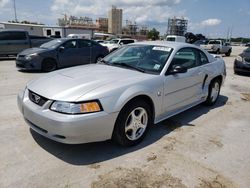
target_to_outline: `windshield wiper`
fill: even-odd
[[[102,59],[98,61],[98,63],[102,63],[108,65],[110,65],[108,62],[103,59]]]
[[[146,71],[144,69],[137,67],[124,63],[114,62],[116,63],[112,63],[112,65],[116,65],[125,67],[134,69],[135,70],[139,71],[144,73]]]

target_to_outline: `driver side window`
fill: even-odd
[[[196,58],[197,60],[196,55],[197,57],[196,52],[196,50],[191,48],[183,48],[179,50],[175,55],[170,65],[170,69],[174,67],[172,66],[178,66],[178,65],[188,69],[190,69],[194,67],[196,67]]]

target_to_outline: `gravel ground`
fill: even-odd
[[[250,76],[233,75],[233,63],[235,56],[242,51],[244,47],[234,47],[232,57],[223,57],[227,66],[227,79],[221,90],[221,95],[216,105],[210,108],[200,105],[162,122],[153,127],[145,139],[140,145],[130,148],[124,148],[113,144],[109,141],[98,143],[75,145],[65,145],[47,139],[31,131],[24,121],[17,108],[16,97],[19,90],[24,88],[25,84],[31,79],[41,76],[43,73],[25,73],[16,71],[14,60],[0,60],[0,95],[1,99],[0,114],[0,187],[105,187],[109,188],[128,187],[185,187],[216,188],[237,187],[250,188],[250,151],[249,147],[250,139],[250,114]]]

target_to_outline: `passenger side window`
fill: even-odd
[[[196,67],[196,50],[192,48],[184,48],[180,50],[175,54],[175,55],[170,65],[170,69],[175,65],[179,65],[184,67],[188,69],[190,69],[194,67]]]
[[[91,45],[91,41],[85,40],[79,40],[79,48],[82,48],[91,47],[92,43]]]
[[[207,56],[201,51],[199,51],[200,60],[199,58],[200,62],[199,61],[200,65],[203,65],[209,63]]]
[[[70,40],[72,41],[68,41],[63,44],[63,46],[65,49],[76,48],[76,40]]]

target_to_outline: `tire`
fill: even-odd
[[[41,69],[42,69],[43,72],[49,72],[53,71],[57,69],[56,61],[52,59],[47,59],[43,60]]]
[[[220,54],[220,49],[217,49],[216,52],[216,54]]]
[[[230,56],[231,52],[231,50],[230,50],[226,53],[225,54],[226,56]]]
[[[152,111],[150,107],[145,101],[141,100],[136,100],[138,101],[134,101],[130,102],[123,107],[118,116],[116,121],[115,126],[113,131],[112,140],[120,145],[125,146],[132,146],[137,144],[142,141],[150,127],[152,126],[153,122],[153,115]]]
[[[208,96],[205,102],[204,103],[205,105],[210,106],[214,105],[218,99],[218,98],[220,94],[221,82],[219,79],[216,79],[212,80],[209,86]]]

